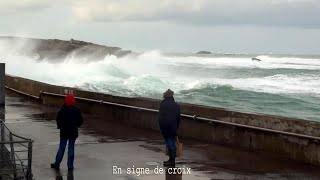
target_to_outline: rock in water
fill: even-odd
[[[207,51],[200,51],[195,54],[211,54],[211,52]]]
[[[256,58],[252,58],[252,61],[261,61],[261,59]]]

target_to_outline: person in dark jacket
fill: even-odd
[[[177,131],[179,127],[180,121],[180,108],[178,104],[175,101],[173,97],[174,93],[172,90],[168,89],[163,95],[163,100],[160,105],[159,112],[159,125],[166,144],[168,150],[169,160],[164,162],[164,166],[174,166],[175,164],[176,150],[176,141]]]
[[[68,167],[68,170],[73,170],[74,166],[73,167],[74,157],[74,146],[76,139],[78,136],[78,128],[82,125],[83,121],[83,118],[81,112],[79,108],[75,107],[75,98],[73,94],[69,94],[65,97],[65,101],[63,106],[58,113],[56,120],[57,122],[57,128],[60,129],[60,143],[58,151],[56,155],[55,163],[51,164],[52,169],[53,168],[58,169],[60,168],[60,164],[63,158],[65,150],[67,144],[68,142],[68,159],[67,163]]]

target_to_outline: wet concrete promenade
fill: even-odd
[[[76,143],[75,152],[75,169],[73,173],[68,173],[66,163],[66,154],[61,166],[60,173],[50,168],[50,163],[53,162],[58,146],[59,132],[56,127],[55,116],[58,109],[42,105],[11,93],[7,93],[6,102],[6,125],[15,133],[30,138],[34,140],[33,155],[33,173],[36,180],[72,179],[79,180],[118,180],[135,180],[139,179],[146,180],[162,180],[181,179],[185,180],[226,179],[320,179],[320,172],[318,167],[300,163],[281,158],[279,155],[260,152],[252,152],[216,145],[209,144],[193,140],[181,139],[184,144],[184,148],[183,157],[177,159],[177,167],[184,168],[191,168],[190,174],[186,172],[182,175],[171,175],[164,173],[154,174],[155,167],[163,168],[162,161],[168,159],[164,154],[164,143],[161,136],[158,132],[128,127],[124,124],[118,124],[114,122],[106,122],[93,115],[84,115],[85,119],[85,123],[81,129]],[[127,173],[127,168],[149,168],[150,173],[138,175],[139,171]],[[116,166],[122,170],[121,174],[114,175],[113,166]]]

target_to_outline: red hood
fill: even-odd
[[[67,97],[66,95],[64,105],[69,106],[75,106],[75,96],[72,94],[67,94]]]

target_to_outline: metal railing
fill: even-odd
[[[2,179],[17,180],[32,180],[33,178],[31,167],[32,167],[32,149],[33,141],[29,139],[13,134],[10,130],[1,119],[0,121],[0,132],[1,136],[0,147],[0,176]]]
[[[275,133],[285,135],[297,137],[301,138],[305,138],[313,140],[317,140],[320,141],[320,137],[313,136],[283,131],[276,130],[247,125],[223,121],[209,118],[201,117],[195,115],[181,114],[182,117],[189,118],[196,120],[198,120],[210,123],[216,123],[233,126],[240,127],[248,129],[257,130],[271,133]],[[76,99],[85,101],[89,102],[93,102],[97,103],[110,105],[127,108],[136,109],[139,111],[155,112],[159,112],[158,110],[154,109],[140,107],[122,104],[104,101],[102,100],[97,100],[79,97],[76,97]],[[61,97],[65,97],[65,95],[52,93],[46,92],[41,91],[40,94],[55,96]]]
[[[38,96],[34,96],[34,95],[23,92],[12,88],[10,88],[7,86],[5,86],[5,88],[17,93],[27,96],[37,99],[39,99],[39,97]]]
[[[303,138],[315,141],[316,142],[320,142],[320,137],[290,132],[278,130],[271,129],[267,128],[263,128],[255,126],[240,124],[238,123],[228,122],[220,120],[202,117],[195,115],[181,114],[182,117],[188,118],[205,122],[210,123],[215,123],[233,126],[235,127],[239,127],[247,129],[255,130],[264,132],[273,133],[294,137]],[[100,100],[90,99],[88,98],[76,97],[76,99],[84,101],[97,103],[115,106],[133,109],[137,109],[139,111],[154,112],[156,113],[160,111],[153,109],[128,105]],[[29,94],[10,88],[6,86],[6,88],[18,93],[26,95],[32,97],[32,98],[41,99],[40,96],[45,95],[60,97],[66,97],[64,96],[66,95],[53,93],[41,91],[40,90],[39,97]]]

